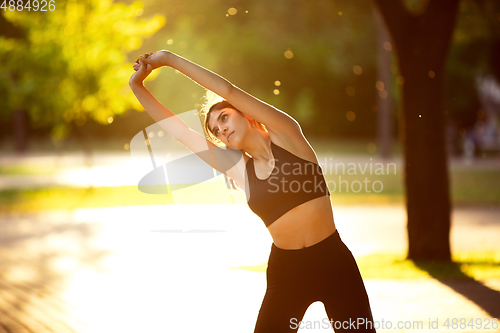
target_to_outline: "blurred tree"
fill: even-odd
[[[495,50],[500,44],[500,1],[494,0],[461,0],[459,8],[459,14],[448,61],[446,67],[446,105],[448,113],[448,119],[459,131],[463,136],[468,129],[472,128],[476,121],[482,116],[476,83],[477,78],[489,73],[494,74],[500,83],[500,54],[495,54]]]
[[[3,33],[0,37],[0,60],[2,64],[0,71],[0,87],[4,94],[3,116],[9,116],[15,110],[23,110],[28,113],[31,123],[36,126],[50,125],[53,140],[57,141],[67,136],[71,128],[81,126],[90,118],[102,124],[112,123],[114,115],[123,113],[132,106],[138,107],[138,103],[128,88],[128,79],[131,74],[131,64],[125,62],[125,53],[141,47],[142,37],[150,36],[164,24],[165,18],[159,15],[151,19],[139,19],[143,12],[142,2],[135,2],[130,5],[114,3],[110,0],[56,1],[54,10],[35,11],[32,3],[30,11],[7,10],[1,14],[10,24],[23,31],[23,37],[15,38],[8,33]]]
[[[401,74],[400,81],[404,80],[403,91],[404,129],[405,181],[409,247],[408,258],[415,260],[434,260],[451,261],[450,244],[450,204],[449,183],[444,132],[445,117],[444,90],[445,65],[457,13],[458,0],[399,1],[385,0],[375,0],[391,34],[397,50]]]

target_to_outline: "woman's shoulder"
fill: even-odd
[[[302,132],[296,133],[283,133],[277,134],[269,131],[270,140],[276,145],[286,150],[296,156],[302,159],[318,164],[318,160],[315,152],[305,137]]]

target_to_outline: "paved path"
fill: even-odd
[[[87,209],[68,211],[51,211],[38,214],[17,214],[0,218],[0,332],[252,332],[265,289],[265,274],[241,270],[234,267],[257,265],[267,261],[271,239],[261,221],[244,205],[221,205],[189,206],[175,205]],[[374,317],[382,332],[485,332],[500,331],[469,328],[446,329],[443,325],[446,319],[461,318],[483,324],[500,315],[500,279],[489,279],[484,281],[390,280],[366,279],[365,284],[371,301]],[[376,252],[402,251],[406,248],[403,208],[398,206],[354,207],[335,206],[336,222],[342,238],[355,256]],[[500,250],[500,209],[462,209],[453,212],[452,244],[455,251],[483,249]],[[303,322],[318,325],[327,317],[322,304],[315,303],[308,310]],[[422,329],[410,329],[406,320],[418,325],[424,325]],[[429,329],[428,325],[437,321],[440,329]],[[320,329],[312,330],[305,329],[298,332],[327,332]],[[396,329],[398,324],[407,325],[407,329]]]

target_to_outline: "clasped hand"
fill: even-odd
[[[150,52],[149,54],[147,53],[143,56],[139,56],[133,66],[135,73],[131,77],[129,81],[130,84],[142,84],[142,82],[152,71],[154,69],[167,65],[167,61],[168,51],[162,50],[154,53]]]

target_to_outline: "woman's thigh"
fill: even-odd
[[[352,330],[356,332],[376,332],[372,329],[373,319],[367,293],[356,262],[352,254],[343,243],[337,246],[334,255],[328,259],[322,280],[324,284],[321,294],[321,300],[324,305],[329,319],[333,321],[337,326],[336,332],[340,332]]]
[[[260,309],[255,328],[255,333],[267,333],[296,332],[308,306],[312,303],[311,299],[305,294],[303,290],[299,290],[295,287],[290,287],[282,286],[278,288],[267,289]]]

